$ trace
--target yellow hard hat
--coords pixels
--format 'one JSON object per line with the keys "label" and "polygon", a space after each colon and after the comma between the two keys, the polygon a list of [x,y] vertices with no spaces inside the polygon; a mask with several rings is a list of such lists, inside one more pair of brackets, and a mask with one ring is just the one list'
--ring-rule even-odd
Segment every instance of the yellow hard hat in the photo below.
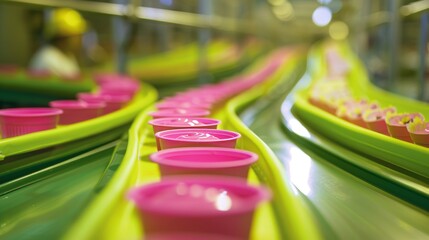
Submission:
{"label": "yellow hard hat", "polygon": [[47,23],[45,34],[47,38],[60,37],[64,37],[83,34],[86,30],[87,25],[86,22],[80,14],[76,11],[72,9],[66,8],[61,8],[53,11],[51,16]]}

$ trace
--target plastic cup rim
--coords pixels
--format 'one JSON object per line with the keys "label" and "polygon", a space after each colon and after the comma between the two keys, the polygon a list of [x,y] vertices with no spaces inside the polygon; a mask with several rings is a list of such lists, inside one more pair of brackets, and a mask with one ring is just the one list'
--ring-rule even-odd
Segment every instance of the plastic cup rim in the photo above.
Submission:
{"label": "plastic cup rim", "polygon": [[[55,100],[57,101],[52,101],[50,102],[50,106],[57,108],[66,109],[78,109],[76,110],[83,109],[98,109],[103,108],[107,105],[103,102],[89,102],[82,100]],[[76,105],[63,105],[63,103],[76,103]],[[80,106],[79,104],[80,102]]]}
{"label": "plastic cup rim", "polygon": [[[237,167],[250,165],[254,163],[258,160],[258,155],[252,152],[237,149],[229,148],[223,148],[201,147],[188,147],[184,148],[177,148],[161,150],[157,152],[150,155],[150,159],[155,162],[161,165],[190,168],[195,169],[204,168],[208,169]],[[192,151],[197,151],[202,152],[206,151],[209,152],[214,152],[216,151],[221,152],[225,152],[241,154],[245,157],[243,159],[231,161],[211,162],[193,162],[181,160],[175,160],[167,159],[162,155],[168,154],[172,152],[183,152],[183,155],[193,155]]]}
{"label": "plastic cup rim", "polygon": [[217,129],[197,129],[199,128],[191,129],[184,128],[182,129],[178,129],[166,130],[158,132],[155,135],[157,138],[165,140],[169,140],[185,142],[201,142],[201,140],[184,139],[170,138],[164,135],[166,134],[170,134],[182,132],[184,133],[188,132],[195,133],[195,131],[200,132],[208,131],[213,132],[220,132],[229,134],[233,135],[231,137],[220,139],[215,139],[208,141],[203,141],[206,142],[222,142],[231,140],[235,140],[241,137],[241,134],[237,132],[227,130]]}
{"label": "plastic cup rim", "polygon": [[[220,120],[212,118],[194,117],[188,117],[184,116],[186,117],[177,117],[159,118],[150,120],[148,123],[153,126],[166,127],[179,127],[190,128],[214,126],[218,125],[222,122]],[[207,120],[214,121],[211,123],[204,123],[204,125],[187,126],[179,125],[167,125],[157,122],[172,120],[178,119],[179,118],[189,118],[193,120]]]}
{"label": "plastic cup rim", "polygon": [[[9,109],[4,109],[0,110],[0,116],[15,117],[37,117],[50,116],[54,116],[59,115],[63,113],[63,110],[58,108],[7,108]],[[23,113],[26,111],[44,111],[40,113]]]}

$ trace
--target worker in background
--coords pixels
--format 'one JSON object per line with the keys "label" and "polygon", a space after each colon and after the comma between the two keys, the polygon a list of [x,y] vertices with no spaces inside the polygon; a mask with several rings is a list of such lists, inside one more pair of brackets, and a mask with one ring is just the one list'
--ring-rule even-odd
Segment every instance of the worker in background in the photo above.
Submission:
{"label": "worker in background", "polygon": [[30,63],[30,69],[37,70],[46,71],[59,76],[63,76],[72,77],[80,74],[80,69],[76,57],[81,50],[82,44],[82,35],[85,33],[87,26],[86,22],[78,12],[72,9],[62,8],[53,11],[46,25],[44,33],[48,41],[48,43],[36,52]]}

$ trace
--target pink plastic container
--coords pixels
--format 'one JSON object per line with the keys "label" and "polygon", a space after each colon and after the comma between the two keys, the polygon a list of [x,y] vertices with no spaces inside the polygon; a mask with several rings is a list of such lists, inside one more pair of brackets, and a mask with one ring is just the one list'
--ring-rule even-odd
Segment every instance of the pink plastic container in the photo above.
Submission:
{"label": "pink plastic container", "polygon": [[213,177],[196,176],[194,177],[183,177],[165,178],[161,182],[149,184],[141,187],[134,188],[129,192],[128,197],[136,204],[142,218],[144,231],[147,235],[162,233],[160,234],[175,233],[193,233],[216,234],[234,237],[241,239],[248,239],[254,211],[258,204],[262,202],[270,199],[270,194],[267,188],[248,185],[245,180],[237,178],[223,177]]}
{"label": "pink plastic container", "polygon": [[407,126],[407,128],[409,132],[411,138],[415,144],[426,147],[429,147],[429,122],[420,122],[422,123],[415,124],[415,125],[411,130],[410,126]]}
{"label": "pink plastic container", "polygon": [[424,121],[424,117],[422,114],[418,113],[414,113],[406,114],[408,113],[404,114],[400,114],[394,115],[388,118],[386,118],[386,122],[388,129],[389,132],[392,137],[405,141],[413,143],[413,141],[407,129],[406,125],[410,122],[412,122],[414,118],[419,118],[423,121]]}
{"label": "pink plastic container", "polygon": [[367,103],[363,100],[359,101],[361,102],[353,102],[345,103],[344,105],[346,109],[345,116],[345,120],[349,121],[349,122],[362,127],[367,128],[367,125],[363,118],[363,114],[365,111],[378,109],[379,108],[378,104],[372,103]]}
{"label": "pink plastic container", "polygon": [[162,176],[197,174],[202,175],[216,175],[236,177],[247,179],[250,166],[257,161],[258,157],[256,154],[247,151],[229,148],[208,148],[198,147],[196,148],[179,148],[163,150],[153,154],[150,157],[151,160],[159,164],[160,170]]}
{"label": "pink plastic container", "polygon": [[214,104],[219,101],[215,96],[204,94],[181,94],[171,97],[165,98],[165,100],[184,101],[188,101],[202,103]]}
{"label": "pink plastic container", "polygon": [[66,125],[84,121],[90,119],[95,118],[101,115],[105,106],[105,104],[101,102],[95,103],[96,102],[91,103],[79,100],[60,100],[56,101],[51,101],[50,104],[51,107],[62,109],[64,113],[60,116],[59,125]]}
{"label": "pink plastic container", "polygon": [[112,82],[103,83],[100,87],[100,91],[99,91],[101,95],[105,94],[110,95],[126,95],[130,97],[132,97],[138,92],[140,88],[140,84],[134,81],[110,81]]}
{"label": "pink plastic container", "polygon": [[210,115],[210,111],[203,109],[193,109],[195,108],[183,109],[178,108],[176,109],[169,109],[161,110],[154,112],[150,113],[150,114],[153,118],[154,119],[162,118],[181,117],[206,117]]}
{"label": "pink plastic container", "polygon": [[2,137],[5,138],[13,137],[26,134],[55,128],[57,124],[59,115],[62,114],[63,111],[59,109],[49,108],[13,108],[11,109],[6,109],[0,110],[0,122]]}
{"label": "pink plastic container", "polygon": [[196,128],[216,129],[219,124],[220,124],[220,120],[209,118],[204,118],[184,117],[178,117],[174,118],[160,118],[149,121],[149,124],[153,126],[154,131],[155,135],[158,132],[168,130],[178,129],[191,128],[195,129]]}
{"label": "pink plastic container", "polygon": [[107,114],[116,111],[124,107],[131,99],[128,95],[112,95],[104,94],[104,95],[89,93],[79,93],[77,96],[80,100],[91,103],[96,102],[104,102],[106,106],[105,107],[102,115]]}
{"label": "pink plastic container", "polygon": [[231,131],[224,130],[210,129],[177,129],[175,130],[168,130],[159,132],[155,134],[156,139],[159,147],[158,150],[168,149],[172,148],[191,147],[216,147],[235,148],[236,143],[237,139],[241,137],[239,133]]}
{"label": "pink plastic container", "polygon": [[160,103],[156,104],[157,109],[159,110],[168,109],[177,109],[175,108],[187,109],[191,108],[202,109],[210,110],[212,108],[212,104],[207,103],[186,101],[175,101],[172,100],[168,101],[164,101]]}
{"label": "pink plastic container", "polygon": [[388,131],[385,119],[387,113],[393,113],[397,110],[393,107],[388,107],[390,108],[382,109],[377,109],[369,111],[368,112],[364,114],[363,119],[369,129],[380,133],[385,135],[390,136],[389,132]]}

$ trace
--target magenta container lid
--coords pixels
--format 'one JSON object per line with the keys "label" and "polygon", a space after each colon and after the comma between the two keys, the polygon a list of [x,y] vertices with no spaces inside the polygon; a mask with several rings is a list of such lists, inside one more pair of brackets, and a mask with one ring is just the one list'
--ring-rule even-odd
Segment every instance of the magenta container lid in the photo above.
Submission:
{"label": "magenta container lid", "polygon": [[155,134],[156,137],[162,139],[178,141],[187,142],[198,142],[205,141],[216,142],[228,140],[234,140],[240,138],[241,136],[239,133],[231,131],[226,130],[212,129],[175,129],[173,130],[167,130],[159,132]]}
{"label": "magenta container lid", "polygon": [[258,160],[258,156],[254,153],[247,151],[229,148],[194,147],[192,148],[178,148],[162,150],[151,155],[150,159],[154,162],[164,165],[177,167],[210,169],[246,166],[250,165]]}
{"label": "magenta container lid", "polygon": [[178,127],[176,128],[183,127],[191,128],[194,127],[211,126],[215,126],[219,125],[221,121],[216,119],[208,118],[204,118],[184,117],[177,117],[173,118],[162,118],[154,119],[149,121],[149,124],[155,126],[159,126]]}
{"label": "magenta container lid", "polygon": [[17,117],[34,117],[53,116],[58,115],[63,113],[64,112],[60,109],[52,108],[12,108],[8,109],[4,109],[0,110],[0,116]]}
{"label": "magenta container lid", "polygon": [[57,101],[52,101],[49,103],[51,107],[54,107],[64,109],[96,109],[105,107],[105,103],[103,102],[87,102],[80,100],[55,100]]}
{"label": "magenta container lid", "polygon": [[[269,200],[271,197],[270,191],[265,187],[248,185],[246,180],[231,177],[205,176],[179,177],[178,176],[165,178],[159,182],[149,184],[131,189],[127,196],[143,211],[168,215],[185,216],[221,216],[252,211],[260,202]],[[228,204],[221,204],[226,202]]]}
{"label": "magenta container lid", "polygon": [[166,110],[161,110],[148,114],[155,118],[176,117],[184,117],[182,116],[191,117],[205,117],[209,115],[210,115],[210,111],[203,109],[164,109]]}

